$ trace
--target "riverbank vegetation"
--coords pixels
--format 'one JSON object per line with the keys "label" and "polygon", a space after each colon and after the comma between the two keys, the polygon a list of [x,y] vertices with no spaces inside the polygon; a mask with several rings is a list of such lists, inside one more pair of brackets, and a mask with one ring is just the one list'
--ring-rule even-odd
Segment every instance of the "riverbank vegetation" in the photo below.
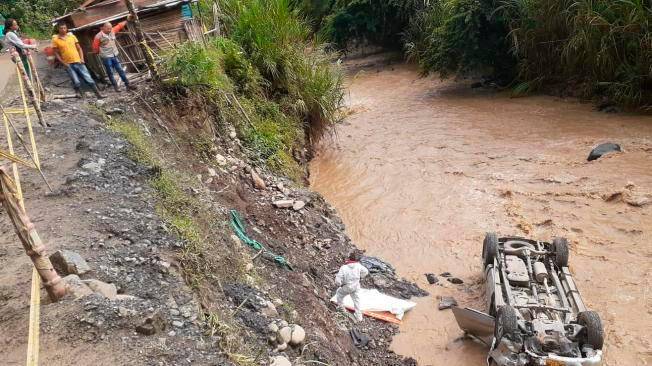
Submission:
{"label": "riverbank vegetation", "polygon": [[189,92],[196,98],[201,98],[216,120],[216,124],[236,126],[245,145],[254,156],[274,170],[300,181],[304,176],[306,163],[310,156],[312,147],[339,118],[339,112],[343,99],[342,75],[332,57],[312,35],[309,26],[287,0],[221,0],[220,4],[223,35],[209,39],[206,44],[187,43],[175,50],[167,57],[164,65],[173,86]]}
{"label": "riverbank vegetation", "polygon": [[436,72],[443,76],[477,74],[490,75],[501,83],[512,87],[516,95],[547,88],[572,89],[583,97],[604,96],[615,102],[630,107],[652,107],[652,5],[646,0],[430,0],[399,1],[391,0],[335,0],[329,1],[297,0],[296,6],[313,19],[322,34],[341,47],[362,41],[386,46],[400,43],[408,57],[420,65],[424,73]]}

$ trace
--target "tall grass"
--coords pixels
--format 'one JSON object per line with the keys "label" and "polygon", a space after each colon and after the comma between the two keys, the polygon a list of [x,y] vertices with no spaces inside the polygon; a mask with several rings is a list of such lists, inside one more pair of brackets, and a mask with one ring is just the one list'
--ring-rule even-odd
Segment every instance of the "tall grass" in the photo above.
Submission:
{"label": "tall grass", "polygon": [[571,79],[585,83],[584,93],[588,96],[598,93],[604,93],[621,104],[632,107],[652,104],[652,5],[644,0],[503,0],[497,11],[510,20],[512,52],[519,60],[519,72],[522,80],[536,80],[537,84],[562,82]]}
{"label": "tall grass", "polygon": [[217,108],[219,119],[239,126],[247,146],[271,167],[295,178],[300,178],[301,169],[293,157],[301,154],[295,154],[311,146],[338,121],[340,108],[343,102],[342,74],[332,55],[325,51],[323,45],[311,37],[311,29],[288,0],[220,0],[220,6],[223,11],[221,18],[226,32],[226,36],[213,39],[205,47],[199,44],[185,44],[171,54],[165,65],[170,75],[175,75],[177,85],[197,90]]}

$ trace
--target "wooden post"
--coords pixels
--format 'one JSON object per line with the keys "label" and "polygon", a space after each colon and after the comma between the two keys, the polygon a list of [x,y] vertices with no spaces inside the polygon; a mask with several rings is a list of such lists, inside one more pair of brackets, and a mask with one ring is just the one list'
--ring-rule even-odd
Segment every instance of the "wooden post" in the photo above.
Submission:
{"label": "wooden post", "polygon": [[152,75],[152,79],[156,82],[160,82],[160,77],[155,62],[153,55],[146,42],[146,39],[141,27],[140,23],[135,6],[133,0],[125,0],[125,3],[129,12],[131,16],[135,31],[136,35],[136,39],[141,50],[144,55],[146,63]]}
{"label": "wooden post", "polygon": [[217,36],[220,37],[222,36],[221,32],[221,28],[219,16],[220,16],[221,12],[219,4],[216,0],[213,3],[213,17],[214,25],[213,23],[214,28],[213,29],[216,33]]}

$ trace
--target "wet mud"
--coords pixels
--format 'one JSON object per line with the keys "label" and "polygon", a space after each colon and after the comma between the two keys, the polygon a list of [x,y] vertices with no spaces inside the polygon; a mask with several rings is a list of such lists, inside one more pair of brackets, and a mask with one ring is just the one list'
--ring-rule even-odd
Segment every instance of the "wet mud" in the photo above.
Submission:
{"label": "wet mud", "polygon": [[[311,166],[311,183],[341,214],[352,239],[359,247],[394,264],[399,275],[417,283],[432,295],[417,300],[418,306],[406,316],[392,347],[399,354],[416,358],[420,365],[472,366],[483,365],[486,351],[483,345],[462,339],[450,310],[438,311],[439,296],[454,296],[460,305],[483,309],[483,286],[480,261],[482,239],[486,230],[505,235],[522,235],[545,240],[564,235],[571,243],[570,266],[588,306],[600,313],[606,328],[606,365],[643,365],[652,363],[652,303],[650,292],[652,265],[652,116],[611,114],[594,111],[591,105],[544,96],[510,99],[508,95],[469,87],[467,83],[442,81],[436,78],[421,78],[411,66],[366,68],[351,76],[348,102],[351,114],[338,130],[335,145],[322,148]],[[610,154],[589,163],[586,159],[592,148],[603,142],[619,143],[624,152]],[[462,279],[464,283],[457,286],[438,276],[444,271]],[[424,274],[435,273],[440,281],[429,285]]]}

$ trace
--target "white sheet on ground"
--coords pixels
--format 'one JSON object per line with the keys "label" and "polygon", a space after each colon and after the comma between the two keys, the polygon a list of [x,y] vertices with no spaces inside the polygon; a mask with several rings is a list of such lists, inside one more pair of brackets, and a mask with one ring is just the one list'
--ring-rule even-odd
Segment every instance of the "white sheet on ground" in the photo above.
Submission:
{"label": "white sheet on ground", "polygon": [[[403,317],[404,313],[410,310],[416,306],[416,303],[386,295],[381,293],[375,289],[360,289],[360,304],[363,311],[373,311],[380,312],[387,311],[393,313],[400,321]],[[353,309],[353,302],[350,296],[347,295],[343,301],[345,307]],[[336,303],[336,296],[333,296],[330,301]]]}

